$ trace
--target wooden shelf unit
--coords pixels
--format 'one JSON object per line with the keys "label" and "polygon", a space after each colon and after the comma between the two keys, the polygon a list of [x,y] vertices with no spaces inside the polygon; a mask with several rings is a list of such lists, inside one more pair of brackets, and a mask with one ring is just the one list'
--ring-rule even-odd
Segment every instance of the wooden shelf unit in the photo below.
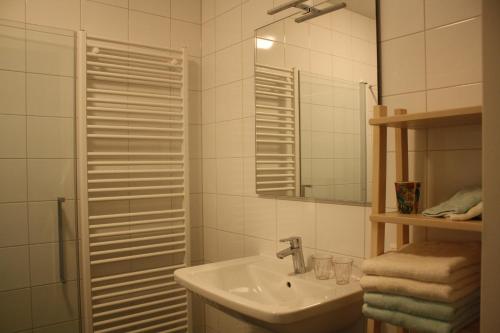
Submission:
{"label": "wooden shelf unit", "polygon": [[395,212],[387,212],[389,213],[377,214],[372,214],[369,219],[373,222],[389,223],[405,225],[410,225],[424,227],[428,227],[444,229],[480,232],[482,231],[482,221],[452,221],[448,219],[431,217],[424,216],[420,214],[402,214]]}
{"label": "wooden shelf unit", "polygon": [[[385,223],[397,224],[397,248],[409,243],[409,225],[416,226],[476,232],[482,232],[482,221],[452,221],[441,218],[426,217],[420,214],[400,214],[396,212],[386,213],[387,131],[388,126],[395,129],[396,163],[396,181],[408,181],[408,129],[419,129],[468,125],[480,125],[482,120],[482,110],[480,106],[421,113],[415,113],[407,114],[406,109],[394,109],[394,116],[387,116],[387,106],[379,105],[374,107],[374,117],[369,122],[373,127],[373,181],[372,212],[370,219],[372,223],[371,234],[371,255],[375,256],[383,254],[385,246]],[[368,333],[381,333],[381,321],[368,320]],[[406,332],[404,328],[399,328],[397,332]]]}

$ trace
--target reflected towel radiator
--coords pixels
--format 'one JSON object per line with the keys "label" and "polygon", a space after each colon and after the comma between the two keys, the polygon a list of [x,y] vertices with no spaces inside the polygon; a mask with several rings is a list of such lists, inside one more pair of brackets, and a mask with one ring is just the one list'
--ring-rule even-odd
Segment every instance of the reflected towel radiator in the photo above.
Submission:
{"label": "reflected towel radiator", "polygon": [[187,291],[174,282],[173,271],[189,264],[189,225],[187,137],[187,64],[185,50],[177,50],[88,36],[83,32],[78,32],[78,78],[77,83],[78,105],[79,206],[81,237],[83,311],[85,332],[105,333],[122,332],[187,332],[190,314]]}
{"label": "reflected towel radiator", "polygon": [[300,192],[299,115],[298,71],[294,69],[283,68],[255,63],[255,121],[256,157],[255,161],[256,179],[256,193],[264,195],[283,195],[299,196]]}

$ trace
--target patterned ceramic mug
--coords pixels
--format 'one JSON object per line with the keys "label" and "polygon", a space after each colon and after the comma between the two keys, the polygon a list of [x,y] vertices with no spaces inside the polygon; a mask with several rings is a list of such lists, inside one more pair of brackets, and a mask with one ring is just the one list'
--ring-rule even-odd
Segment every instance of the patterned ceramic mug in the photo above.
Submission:
{"label": "patterned ceramic mug", "polygon": [[420,182],[396,182],[395,185],[397,201],[398,209],[399,213],[406,214],[418,213],[418,206],[420,194]]}

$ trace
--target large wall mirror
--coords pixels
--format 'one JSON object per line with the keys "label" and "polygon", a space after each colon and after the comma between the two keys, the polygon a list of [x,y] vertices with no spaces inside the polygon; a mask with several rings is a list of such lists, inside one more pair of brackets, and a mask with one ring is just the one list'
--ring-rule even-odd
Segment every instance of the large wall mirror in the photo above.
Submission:
{"label": "large wall mirror", "polygon": [[301,197],[352,203],[366,203],[370,179],[367,174],[367,147],[370,139],[367,121],[373,106],[377,103],[377,29],[375,0],[359,1],[325,1],[314,4],[299,1],[285,2],[285,5],[296,5],[281,12],[278,6],[276,15],[282,15],[287,10],[289,15],[255,31],[255,92],[256,190],[258,195]]}

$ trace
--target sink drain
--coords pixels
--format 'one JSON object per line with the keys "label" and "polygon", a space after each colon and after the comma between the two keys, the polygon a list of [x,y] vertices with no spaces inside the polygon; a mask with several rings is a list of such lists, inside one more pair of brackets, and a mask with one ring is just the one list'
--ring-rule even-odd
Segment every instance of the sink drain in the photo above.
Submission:
{"label": "sink drain", "polygon": [[291,282],[287,282],[286,284],[288,288],[291,288]]}

